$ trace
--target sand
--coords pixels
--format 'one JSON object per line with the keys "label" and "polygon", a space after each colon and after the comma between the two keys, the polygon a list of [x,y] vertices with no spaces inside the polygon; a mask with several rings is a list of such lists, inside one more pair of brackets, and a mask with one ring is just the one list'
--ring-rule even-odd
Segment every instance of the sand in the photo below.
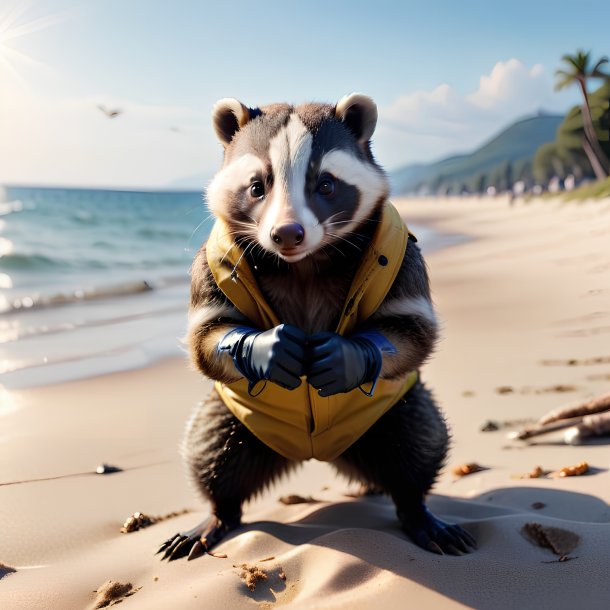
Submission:
{"label": "sand", "polygon": [[[313,462],[245,508],[246,526],[215,548],[218,556],[164,563],[153,553],[164,539],[205,517],[208,509],[188,486],[177,454],[181,432],[192,405],[209,390],[210,383],[188,369],[184,360],[169,360],[146,369],[0,395],[0,608],[72,609],[94,608],[102,597],[126,609],[207,608],[386,608],[608,608],[610,551],[610,440],[579,446],[566,446],[560,433],[527,443],[506,439],[507,429],[481,433],[484,421],[536,419],[552,408],[609,391],[610,382],[610,201],[563,204],[551,201],[517,202],[498,200],[397,201],[408,222],[431,224],[449,234],[470,234],[470,240],[428,255],[435,300],[443,325],[443,340],[422,376],[434,389],[453,431],[451,456],[428,502],[433,511],[447,520],[459,522],[476,536],[480,550],[464,557],[436,556],[417,548],[400,533],[391,503],[383,497],[356,498],[345,495],[353,490],[325,464]],[[591,475],[567,478],[516,479],[539,465],[549,471],[586,460],[594,470]],[[130,534],[120,534],[121,524],[136,510],[152,516],[182,513]],[[459,478],[452,474],[453,467],[473,461],[487,469]],[[548,532],[560,552],[539,545],[526,532]],[[101,462],[124,469],[105,475],[92,474]],[[318,502],[282,503],[278,498],[293,495]],[[561,540],[569,540],[567,555],[561,556]],[[246,584],[248,574],[255,574],[253,592]],[[555,530],[571,532],[566,538]]]}

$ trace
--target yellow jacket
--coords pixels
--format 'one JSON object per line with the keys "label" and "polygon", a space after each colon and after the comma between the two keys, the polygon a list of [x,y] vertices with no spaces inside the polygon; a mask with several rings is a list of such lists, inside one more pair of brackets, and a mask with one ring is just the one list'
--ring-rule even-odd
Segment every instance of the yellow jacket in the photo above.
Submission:
{"label": "yellow jacket", "polygon": [[[372,398],[357,390],[322,398],[303,376],[301,385],[294,390],[287,390],[273,383],[267,383],[257,396],[248,394],[248,382],[244,379],[228,384],[216,383],[216,389],[227,407],[258,438],[277,452],[290,459],[299,460],[314,458],[324,461],[332,461],[340,455],[377,421],[416,381],[418,373],[412,372],[406,378],[392,381],[379,378]],[[345,307],[335,332],[341,335],[349,335],[377,310],[392,285],[402,263],[408,240],[408,229],[391,203],[386,202],[383,209],[381,221],[357,271],[347,296]],[[242,314],[258,328],[268,330],[282,323],[264,298],[240,247],[232,242],[227,225],[221,220],[217,220],[207,243],[207,259],[217,285]]]}

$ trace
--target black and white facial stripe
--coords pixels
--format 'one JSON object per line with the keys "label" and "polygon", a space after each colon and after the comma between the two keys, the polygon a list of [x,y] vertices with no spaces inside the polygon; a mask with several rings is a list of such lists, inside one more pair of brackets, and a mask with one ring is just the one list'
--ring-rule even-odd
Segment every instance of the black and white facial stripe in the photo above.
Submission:
{"label": "black and white facial stripe", "polygon": [[[370,99],[355,95],[347,97],[335,107],[322,104],[311,104],[295,107],[280,105],[249,111],[253,118],[230,121],[220,116],[215,118],[220,138],[225,146],[225,163],[208,188],[207,197],[210,210],[227,221],[235,234],[251,239],[268,251],[278,255],[288,262],[296,262],[335,240],[341,240],[372,214],[376,206],[387,197],[388,187],[385,175],[372,159],[365,136],[372,132],[376,118],[376,108]],[[277,228],[299,227],[299,239],[288,242],[277,238]],[[246,107],[235,100],[228,100],[225,105],[219,101],[215,113],[242,111]],[[234,130],[242,124],[234,133],[222,131],[222,125]],[[352,111],[358,104],[359,112]],[[344,114],[337,115],[339,107]]]}

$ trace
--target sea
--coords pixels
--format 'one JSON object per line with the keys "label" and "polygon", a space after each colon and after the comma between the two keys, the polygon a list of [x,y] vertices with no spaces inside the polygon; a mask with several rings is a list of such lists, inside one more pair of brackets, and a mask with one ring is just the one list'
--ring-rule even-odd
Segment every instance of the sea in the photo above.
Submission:
{"label": "sea", "polygon": [[213,222],[205,206],[201,192],[147,192],[54,188],[5,188],[0,201],[0,384],[9,389],[35,386],[146,366],[154,361],[185,353],[181,338],[185,335],[189,288],[189,270],[193,256],[207,237]]}
{"label": "sea", "polygon": [[[174,356],[187,356],[183,340],[186,330],[191,260],[210,232],[213,222],[201,192],[148,192],[89,189],[0,187],[0,390],[33,387],[148,366],[155,361]],[[442,246],[449,236],[441,236],[428,227],[418,227],[416,231],[425,251]]]}

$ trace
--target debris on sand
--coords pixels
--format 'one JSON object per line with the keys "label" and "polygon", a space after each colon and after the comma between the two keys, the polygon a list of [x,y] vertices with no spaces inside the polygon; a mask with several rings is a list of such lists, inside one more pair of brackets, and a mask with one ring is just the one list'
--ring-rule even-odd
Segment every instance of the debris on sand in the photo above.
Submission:
{"label": "debris on sand", "polygon": [[99,587],[95,592],[97,595],[92,608],[95,610],[112,606],[122,602],[124,598],[131,596],[141,589],[141,587],[136,588],[130,583],[121,583],[116,581],[108,580]]}
{"label": "debris on sand", "polygon": [[259,584],[265,582],[264,587],[276,595],[281,591],[285,590],[287,577],[282,566],[278,564],[264,568],[259,565],[262,561],[271,561],[276,557],[270,557],[251,565],[246,563],[240,564],[234,564],[233,567],[240,570],[239,576],[250,591],[254,592]]}
{"label": "debris on sand", "polygon": [[512,478],[523,479],[528,479],[541,478],[545,476],[550,471],[545,471],[542,467],[538,465],[533,470],[528,473],[523,474],[519,475],[514,475],[516,476]]}
{"label": "debris on sand", "polygon": [[538,436],[566,429],[571,427],[581,422],[583,418],[577,417],[564,420],[558,420],[544,425],[536,424],[536,425],[524,428],[518,431],[514,431],[508,434],[508,438],[518,440],[526,440]]}
{"label": "debris on sand", "polygon": [[591,400],[554,409],[540,418],[536,424],[510,434],[509,438],[523,440],[557,431],[564,430],[564,441],[569,444],[580,444],[584,439],[610,435],[610,393],[596,397]]}
{"label": "debris on sand", "polygon": [[586,402],[582,402],[552,410],[539,419],[539,423],[543,425],[562,420],[599,413],[610,410],[610,393],[596,397]]}
{"label": "debris on sand", "polygon": [[535,424],[537,420],[530,418],[519,418],[521,419],[501,420],[486,420],[478,430],[482,432],[492,432],[504,429],[509,429],[521,426],[527,426]]}
{"label": "debris on sand", "polygon": [[129,517],[125,521],[120,531],[122,533],[130,533],[149,526],[155,523],[156,519],[145,514],[140,512],[135,512]]}
{"label": "debris on sand", "polygon": [[577,391],[578,389],[576,386],[567,384],[557,384],[557,385],[541,388],[535,389],[534,392],[535,394],[550,393],[564,393]]}
{"label": "debris on sand", "polygon": [[279,499],[280,502],[286,505],[300,504],[305,503],[316,503],[321,502],[311,496],[304,497],[296,494],[291,494],[286,496],[281,496]]}
{"label": "debris on sand", "polygon": [[545,526],[535,522],[524,523],[521,531],[524,536],[532,543],[544,548],[550,549],[554,554],[559,556],[559,561],[566,561],[571,558],[567,557],[578,545],[580,541],[580,537],[573,532],[559,528]]}
{"label": "debris on sand", "polygon": [[610,436],[610,410],[601,413],[588,415],[583,417],[581,422],[574,426],[567,429],[564,433],[564,442],[575,445],[582,443],[584,440],[597,437]]}
{"label": "debris on sand", "polygon": [[544,387],[539,387],[525,386],[518,389],[511,386],[500,386],[495,389],[496,393],[503,395],[512,394],[518,392],[524,395],[552,393],[560,393],[573,392],[578,390],[578,387],[570,384],[555,384],[555,385]]}
{"label": "debris on sand", "polygon": [[564,467],[557,471],[550,473],[550,476],[554,478],[561,478],[575,476],[580,476],[589,473],[589,465],[585,460],[575,465],[569,466]]}
{"label": "debris on sand", "polygon": [[580,476],[591,472],[588,463],[583,461],[575,465],[564,467],[556,471],[551,471],[545,470],[540,466],[536,466],[531,472],[519,475],[515,475],[511,478],[520,479],[525,479],[544,478],[548,477],[553,478],[560,478],[572,476]]}
{"label": "debris on sand", "polygon": [[159,516],[150,516],[140,512],[135,512],[126,519],[120,530],[121,533],[129,533],[134,532],[159,522],[185,514],[190,513],[190,509],[183,509],[179,511],[175,511]]}
{"label": "debris on sand", "polygon": [[124,471],[123,469],[117,466],[111,465],[104,463],[97,466],[95,471],[97,475],[98,474],[104,475],[111,474]]}
{"label": "debris on sand", "polygon": [[453,468],[452,473],[457,476],[460,477],[472,474],[478,472],[483,471],[489,469],[476,463],[465,463],[457,466]]}
{"label": "debris on sand", "polygon": [[562,360],[560,359],[550,359],[542,360],[538,363],[543,366],[568,366],[587,365],[610,364],[610,356],[599,357],[580,359],[575,358]]}
{"label": "debris on sand", "polygon": [[261,581],[265,581],[269,578],[266,570],[256,565],[250,566],[245,563],[240,565],[233,565],[237,568],[241,568],[240,578],[242,579],[250,591],[255,591],[257,584]]}

